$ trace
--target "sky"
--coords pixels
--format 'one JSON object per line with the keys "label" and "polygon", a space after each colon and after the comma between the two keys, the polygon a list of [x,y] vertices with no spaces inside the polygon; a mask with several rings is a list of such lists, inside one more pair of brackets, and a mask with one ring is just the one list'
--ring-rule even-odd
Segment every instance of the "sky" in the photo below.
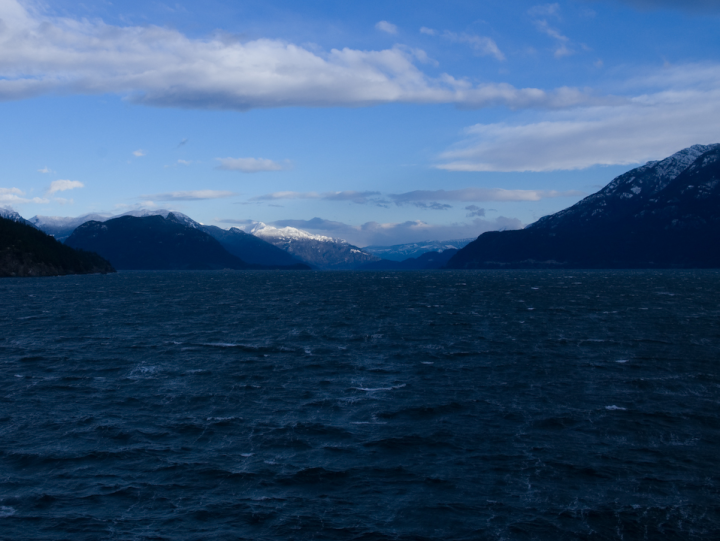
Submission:
{"label": "sky", "polygon": [[138,208],[178,210],[207,225],[247,227],[254,220],[340,238],[360,246],[475,237],[486,230],[518,228],[569,206],[641,163],[663,158],[690,145],[720,143],[720,0],[573,0],[545,3],[517,0],[284,1],[276,0],[134,1],[0,0],[0,204],[25,216],[78,216],[89,213],[117,214]]}

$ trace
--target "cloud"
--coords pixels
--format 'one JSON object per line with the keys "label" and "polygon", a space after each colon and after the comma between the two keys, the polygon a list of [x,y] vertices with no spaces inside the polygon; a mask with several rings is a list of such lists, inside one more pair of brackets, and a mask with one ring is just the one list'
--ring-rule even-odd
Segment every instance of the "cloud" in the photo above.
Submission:
{"label": "cloud", "polygon": [[433,29],[425,27],[421,27],[419,31],[424,34],[428,35],[433,36],[437,35],[437,31]]}
{"label": "cloud", "polygon": [[534,23],[538,31],[549,36],[557,41],[557,47],[553,55],[557,58],[570,55],[575,52],[569,47],[570,39],[566,36],[562,34],[556,29],[550,26],[546,18],[553,16],[559,19],[559,14],[560,8],[558,3],[552,4],[538,5],[533,7],[528,10],[528,14],[535,19]]}
{"label": "cloud", "polygon": [[246,173],[253,173],[267,171],[278,171],[288,169],[291,165],[289,161],[281,163],[269,159],[257,158],[216,158],[221,164],[215,169],[229,171],[240,171]]}
{"label": "cloud", "polygon": [[[597,102],[599,98],[576,89],[543,90],[535,88],[518,88],[502,83],[473,84],[467,80],[446,74],[430,77],[415,65],[426,57],[425,52],[402,46],[381,50],[334,49],[321,51],[274,39],[241,40],[219,33],[206,38],[191,38],[174,29],[151,26],[115,26],[96,20],[44,17],[28,11],[16,0],[3,0],[0,4],[0,18],[6,22],[0,36],[0,48],[3,52],[0,68],[0,101],[24,99],[51,94],[119,94],[132,103],[150,106],[242,111],[255,108],[365,106],[387,103],[448,103],[474,108],[504,105],[513,108],[557,108]],[[490,42],[479,37],[475,45],[482,54],[501,55]]]}
{"label": "cloud", "polygon": [[532,7],[528,10],[528,14],[535,17],[547,17],[549,16],[558,15],[560,7],[558,3],[554,3],[550,4],[537,5]]}
{"label": "cloud", "polygon": [[144,195],[141,198],[153,201],[190,201],[197,200],[218,199],[231,197],[237,195],[236,193],[228,191],[206,190],[197,190],[195,191],[184,191]]}
{"label": "cloud", "polygon": [[134,150],[132,154],[136,157],[142,157],[146,155],[146,151],[142,150],[143,149]]}
{"label": "cloud", "polygon": [[56,180],[51,183],[47,193],[49,196],[57,192],[65,191],[84,187],[83,183],[79,181],[67,180]]}
{"label": "cloud", "polygon": [[397,26],[393,24],[383,20],[376,23],[375,28],[378,30],[391,34],[397,34],[398,30]]}
{"label": "cloud", "polygon": [[631,165],[665,157],[695,143],[720,143],[720,64],[682,66],[640,75],[626,85],[642,87],[663,86],[660,91],[640,94],[615,107],[586,107],[569,114],[547,113],[539,119],[524,123],[477,124],[466,129],[466,140],[440,155],[443,162],[438,168],[450,171],[544,171],[581,169],[597,165]]}
{"label": "cloud", "polygon": [[392,194],[388,197],[398,205],[427,201],[464,201],[471,202],[494,201],[538,201],[542,199],[560,197],[578,197],[586,194],[575,191],[568,191],[562,192],[551,190],[512,190],[497,188],[467,188],[455,190],[420,190],[399,194]]}
{"label": "cloud", "polygon": [[494,40],[488,37],[475,35],[461,34],[445,31],[442,36],[451,41],[459,43],[464,43],[470,45],[477,54],[483,56],[492,56],[498,60],[501,61],[505,60],[505,55],[502,53]]}
{"label": "cloud", "polygon": [[45,204],[50,202],[49,199],[35,197],[26,199],[24,191],[14,187],[12,188],[0,188],[0,204],[8,204],[13,203],[17,204],[30,203]]}
{"label": "cloud", "polygon": [[379,202],[380,192],[372,191],[365,191],[361,192],[355,191],[340,191],[319,193],[317,192],[304,192],[285,191],[281,192],[276,192],[251,198],[250,201],[271,201],[282,200],[305,199],[315,199],[331,201],[348,201],[359,204],[374,203]]}
{"label": "cloud", "polygon": [[469,217],[484,217],[485,215],[485,209],[479,207],[475,205],[470,205],[465,207],[465,208],[468,212],[466,216]]}
{"label": "cloud", "polygon": [[[463,238],[474,238],[487,231],[506,229],[521,229],[523,225],[518,219],[503,217],[499,217],[493,220],[488,220],[477,218],[468,223],[464,222],[449,224],[431,224],[418,220],[399,223],[389,223],[367,222],[357,227],[340,222],[315,217],[310,220],[283,220],[271,223],[278,227],[290,226],[319,234],[323,234],[344,239],[351,243],[359,246],[378,245],[389,245],[430,240],[447,240]],[[239,224],[249,229],[251,225]],[[229,224],[229,219],[223,221]]]}
{"label": "cloud", "polygon": [[38,172],[45,174],[52,173],[54,172],[46,166],[44,168],[40,169],[38,169]]}
{"label": "cloud", "polygon": [[642,10],[668,9],[672,9],[694,13],[707,13],[720,12],[720,3],[716,0],[614,0],[617,2],[623,3]]}
{"label": "cloud", "polygon": [[425,210],[447,210],[452,208],[452,205],[436,202],[432,202],[428,203],[416,201],[416,202],[411,203],[412,205]]}

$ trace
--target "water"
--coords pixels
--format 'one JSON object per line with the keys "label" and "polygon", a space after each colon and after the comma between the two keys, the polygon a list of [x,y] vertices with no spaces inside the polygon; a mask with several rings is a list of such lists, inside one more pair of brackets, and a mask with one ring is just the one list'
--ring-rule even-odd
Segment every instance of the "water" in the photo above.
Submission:
{"label": "water", "polygon": [[118,275],[0,280],[0,539],[363,539],[706,539],[720,536],[720,419],[720,271],[327,272],[227,272],[125,272]]}

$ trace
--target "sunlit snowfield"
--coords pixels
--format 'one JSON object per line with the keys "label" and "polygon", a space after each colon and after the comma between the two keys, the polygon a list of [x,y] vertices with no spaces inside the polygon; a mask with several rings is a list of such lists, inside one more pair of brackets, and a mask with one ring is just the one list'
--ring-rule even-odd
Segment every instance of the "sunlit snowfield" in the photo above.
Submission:
{"label": "sunlit snowfield", "polygon": [[708,539],[720,535],[720,271],[304,272],[239,272],[125,272],[118,275],[0,280],[0,538],[5,539],[669,539]]}

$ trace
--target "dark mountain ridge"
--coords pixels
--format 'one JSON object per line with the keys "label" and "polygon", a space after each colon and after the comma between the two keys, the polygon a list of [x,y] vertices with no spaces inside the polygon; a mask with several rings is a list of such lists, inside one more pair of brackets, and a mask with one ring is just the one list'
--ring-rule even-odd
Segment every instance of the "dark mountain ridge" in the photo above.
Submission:
{"label": "dark mountain ridge", "polygon": [[720,268],[720,145],[695,145],[659,162],[652,162],[618,177],[602,190],[584,199],[568,209],[544,218],[522,230],[486,233],[463,249],[447,263],[449,268]]}
{"label": "dark mountain ridge", "polygon": [[219,242],[203,231],[186,225],[178,220],[171,212],[166,219],[159,215],[142,217],[124,216],[103,222],[95,221],[87,222],[77,227],[66,241],[67,246],[95,251],[106,258],[119,270],[158,270],[247,269],[250,265],[226,251]]}
{"label": "dark mountain ridge", "polygon": [[110,263],[95,253],[72,249],[22,220],[10,219],[0,216],[0,277],[17,277],[52,276],[74,274],[107,273],[116,271]]}

